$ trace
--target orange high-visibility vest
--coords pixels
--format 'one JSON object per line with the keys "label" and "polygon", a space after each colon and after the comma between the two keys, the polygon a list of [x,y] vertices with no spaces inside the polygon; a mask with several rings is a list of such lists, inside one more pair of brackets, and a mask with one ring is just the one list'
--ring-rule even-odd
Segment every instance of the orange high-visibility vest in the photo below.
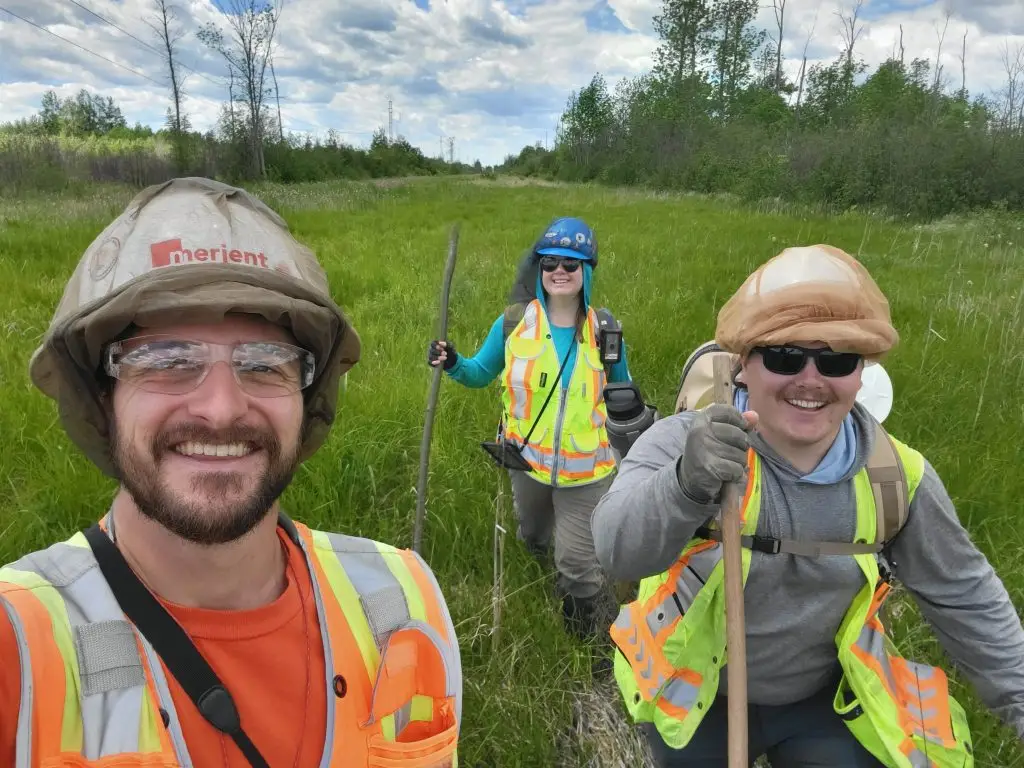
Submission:
{"label": "orange high-visibility vest", "polygon": [[[327,670],[327,731],[320,765],[326,768],[399,765],[405,768],[456,767],[462,696],[461,662],[457,638],[442,594],[430,569],[417,553],[370,540],[310,529],[281,515],[280,524],[302,550],[311,575]],[[150,644],[124,616],[104,578],[82,532],[0,569],[0,606],[12,623],[19,651],[22,684],[14,766],[4,768],[177,768],[192,764],[180,729],[162,665]],[[332,683],[342,671],[341,659],[362,658],[366,674],[354,680],[348,670],[344,706],[338,703]]]}

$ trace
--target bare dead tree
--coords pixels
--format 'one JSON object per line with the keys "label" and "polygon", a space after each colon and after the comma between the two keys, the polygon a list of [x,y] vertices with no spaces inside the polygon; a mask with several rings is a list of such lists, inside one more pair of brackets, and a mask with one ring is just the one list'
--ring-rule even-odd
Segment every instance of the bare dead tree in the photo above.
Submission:
{"label": "bare dead tree", "polygon": [[844,46],[844,55],[847,65],[852,65],[854,47],[857,40],[863,31],[863,26],[858,26],[859,17],[864,0],[856,0],[852,9],[833,12],[840,18],[841,28],[840,33]]}
{"label": "bare dead tree", "polygon": [[227,28],[226,33],[217,24],[209,23],[199,30],[198,36],[207,46],[221,54],[231,70],[239,74],[245,102],[250,154],[250,171],[260,178],[265,177],[266,171],[263,148],[266,117],[266,101],[269,91],[266,76],[268,66],[273,54],[274,38],[282,9],[283,0],[223,0],[225,7],[223,17]]}
{"label": "bare dead tree", "polygon": [[797,119],[799,119],[801,106],[803,89],[805,80],[807,60],[807,52],[815,30],[818,18],[818,9],[816,9],[814,19],[804,44],[802,55],[802,59],[799,77],[796,110]]}
{"label": "bare dead tree", "polygon": [[173,106],[173,111],[169,116],[170,127],[179,172],[183,171],[186,163],[184,140],[184,132],[188,130],[188,121],[182,110],[182,104],[184,97],[184,82],[177,56],[177,44],[184,34],[177,22],[176,9],[165,0],[153,0],[156,13],[155,20],[145,20],[146,24],[151,28],[159,40],[161,56],[168,73]]}
{"label": "bare dead tree", "polygon": [[1011,132],[1017,132],[1021,126],[1021,112],[1024,107],[1021,91],[1024,86],[1024,45],[1018,43],[1012,51],[1008,42],[1004,40],[1001,59],[1006,77],[1006,84],[1001,94],[1003,100],[1002,109],[1002,121],[1004,129]]}
{"label": "bare dead tree", "polygon": [[932,90],[937,93],[940,89],[941,81],[941,75],[943,68],[941,61],[941,56],[942,48],[952,12],[948,6],[945,15],[944,24],[941,33],[937,33],[938,41]]}
{"label": "bare dead tree", "polygon": [[782,74],[782,54],[784,31],[784,20],[785,16],[786,0],[773,0],[773,5],[778,33],[776,41],[775,64],[775,89],[777,94],[781,91],[783,79]]}
{"label": "bare dead tree", "polygon": [[277,108],[279,140],[283,142],[283,123],[281,114],[280,97],[279,89],[273,62],[273,58],[271,56],[270,63],[271,72],[274,84],[274,90],[277,104]]}
{"label": "bare dead tree", "polygon": [[966,60],[967,40],[968,30],[965,29],[962,42],[962,47],[960,55],[958,57],[961,64],[961,87],[959,92],[962,98],[966,98],[967,91],[966,88]]}
{"label": "bare dead tree", "polygon": [[234,89],[234,83],[235,79],[234,74],[234,68],[229,65],[229,109],[231,133],[232,140],[234,138],[236,129],[234,106],[235,102]]}
{"label": "bare dead tree", "polygon": [[903,42],[903,28],[902,23],[899,26],[900,31],[899,40],[899,60],[901,67],[904,65],[905,57],[905,50]]}

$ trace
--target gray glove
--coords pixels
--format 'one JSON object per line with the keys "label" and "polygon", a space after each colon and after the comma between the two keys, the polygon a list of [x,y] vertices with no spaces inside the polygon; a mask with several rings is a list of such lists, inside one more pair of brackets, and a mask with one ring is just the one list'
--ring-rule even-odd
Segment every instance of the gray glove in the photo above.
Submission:
{"label": "gray glove", "polygon": [[681,489],[697,503],[711,503],[719,500],[723,484],[727,482],[744,482],[746,474],[746,456],[748,448],[748,433],[751,428],[736,408],[722,404],[711,404],[699,414],[687,435],[683,455],[677,465],[677,474]]}

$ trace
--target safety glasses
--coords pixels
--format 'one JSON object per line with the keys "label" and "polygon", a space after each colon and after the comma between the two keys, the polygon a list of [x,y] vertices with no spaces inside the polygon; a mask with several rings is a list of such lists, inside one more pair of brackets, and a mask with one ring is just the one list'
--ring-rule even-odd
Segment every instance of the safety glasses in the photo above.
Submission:
{"label": "safety glasses", "polygon": [[315,366],[314,355],[309,351],[287,343],[275,341],[254,341],[228,345],[157,335],[145,335],[110,344],[105,353],[105,369],[108,374],[129,385],[151,393],[179,395],[193,391],[204,381],[214,364],[222,361],[228,363],[240,388],[251,396],[264,398],[288,395],[308,387],[313,381]]}
{"label": "safety glasses", "polygon": [[836,352],[827,348],[813,349],[790,345],[756,347],[753,351],[758,352],[761,356],[764,367],[774,374],[792,376],[801,372],[809,359],[813,359],[820,374],[825,377],[835,378],[848,376],[855,371],[862,358],[858,353]]}
{"label": "safety glasses", "polygon": [[579,259],[553,256],[542,256],[539,263],[541,268],[544,272],[552,273],[561,265],[566,272],[572,273],[579,269],[581,263]]}

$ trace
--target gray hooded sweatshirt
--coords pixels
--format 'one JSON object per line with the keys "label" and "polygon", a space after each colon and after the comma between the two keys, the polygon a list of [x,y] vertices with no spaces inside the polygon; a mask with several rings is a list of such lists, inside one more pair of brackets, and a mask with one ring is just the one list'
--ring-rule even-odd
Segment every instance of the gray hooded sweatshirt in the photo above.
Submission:
{"label": "gray hooded sweatshirt", "polygon": [[[926,459],[924,475],[909,510],[909,519],[892,547],[893,573],[915,600],[946,652],[971,682],[983,702],[1024,740],[1024,631],[1004,585],[964,529],[940,478]],[[815,693],[831,682],[837,669],[836,633],[851,602],[863,584],[863,574],[852,556],[836,555],[815,558],[753,551],[745,593],[745,609],[749,702],[775,706],[795,702]],[[676,470],[695,414],[686,412],[659,419],[637,441],[623,460],[613,484],[594,510],[592,525],[598,559],[611,579],[631,581],[663,572],[675,561],[697,528],[717,514],[717,505],[698,504],[681,491]],[[874,442],[874,420],[858,403],[852,413],[857,436],[857,455],[850,472],[834,485],[816,485],[800,481],[798,471],[754,433],[749,442],[762,459],[762,504],[756,534],[777,538],[826,541],[853,541],[856,517],[852,478],[865,464]],[[719,692],[726,693],[727,673],[723,668]]]}

